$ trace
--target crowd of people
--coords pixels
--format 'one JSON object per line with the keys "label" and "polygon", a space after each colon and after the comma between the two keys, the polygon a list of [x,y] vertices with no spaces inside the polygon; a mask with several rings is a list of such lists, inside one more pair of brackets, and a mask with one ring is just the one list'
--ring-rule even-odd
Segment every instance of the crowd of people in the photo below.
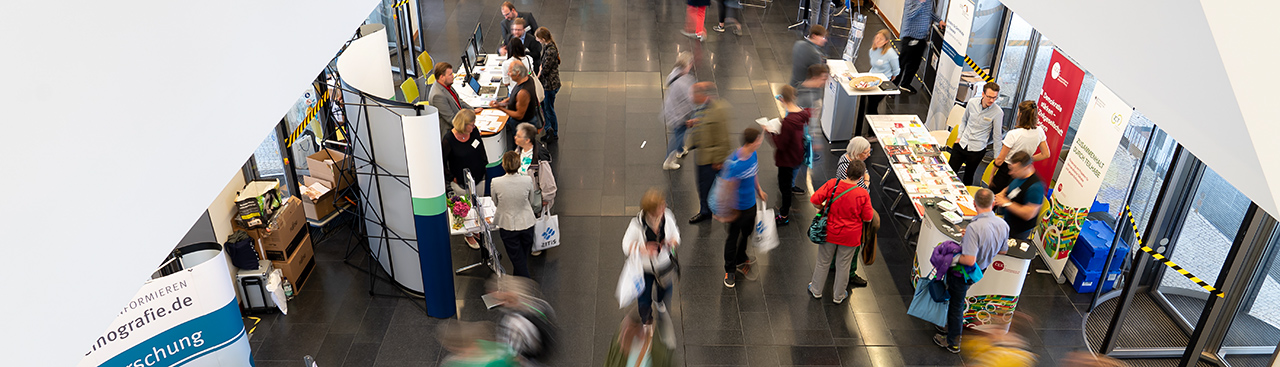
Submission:
{"label": "crowd of people", "polygon": [[[666,92],[661,117],[670,134],[662,169],[670,171],[682,169],[681,160],[693,152],[699,205],[688,224],[699,224],[712,219],[724,223],[728,234],[724,244],[722,285],[733,289],[740,280],[755,281],[758,272],[746,250],[759,219],[784,227],[792,223],[795,196],[807,196],[818,213],[808,231],[818,248],[808,292],[817,300],[830,292],[830,300],[839,305],[851,296],[850,289],[869,285],[857,272],[859,258],[871,256],[881,218],[873,207],[868,159],[874,154],[871,140],[851,136],[845,153],[839,156],[834,177],[810,192],[801,174],[826,152],[814,140],[830,70],[826,64],[826,29],[815,24],[793,45],[791,78],[776,91],[784,113],[776,129],[744,128],[736,145],[730,140],[731,104],[718,96],[716,83],[698,80],[694,72],[698,61],[691,52],[680,52],[664,82]],[[560,87],[558,50],[551,32],[508,1],[502,5],[504,42],[500,52],[510,95],[481,107],[466,105],[447,82],[433,85],[429,99],[450,127],[442,142],[447,180],[456,191],[465,184],[464,168],[476,183],[490,182],[488,194],[497,206],[495,223],[514,274],[490,282],[490,292],[503,314],[497,325],[455,322],[441,329],[443,343],[452,354],[445,366],[500,366],[532,363],[547,354],[554,339],[554,311],[539,295],[528,265],[537,217],[551,213],[555,194],[551,152],[542,142],[556,141],[559,128],[555,112],[555,96]],[[973,195],[977,214],[968,225],[943,275],[951,295],[946,326],[940,327],[933,341],[950,352],[959,353],[965,295],[974,273],[984,271],[996,254],[1007,250],[1007,238],[1028,238],[1043,203],[1045,188],[1032,163],[1049,157],[1044,132],[1037,125],[1035,103],[1019,103],[1015,129],[1002,134],[1003,111],[997,104],[999,85],[988,82],[980,95],[969,101],[950,147],[950,165],[972,187],[983,158],[996,146],[992,181]],[[608,359],[619,365],[660,365],[669,360],[675,336],[670,327],[661,327],[680,274],[677,250],[682,241],[675,211],[667,205],[666,193],[656,188],[646,191],[622,239],[621,255],[639,264],[639,293],[622,322]],[[871,71],[883,74],[909,93],[928,26],[937,20],[924,1],[909,0],[900,47],[895,47],[892,33],[884,29],[874,34],[869,52]],[[483,108],[499,109],[510,117],[511,143],[501,157],[502,177],[486,177],[487,155],[474,120]],[[767,139],[772,146],[778,190],[776,216],[758,219],[756,209],[770,199],[758,180],[760,169],[757,153]],[[685,35],[702,40],[707,0],[689,0]],[[740,3],[734,0],[720,1],[720,20],[714,31],[740,33]],[[432,70],[438,81],[453,81],[454,67],[441,62]],[[493,256],[473,236],[466,241],[486,258]],[[880,98],[870,99],[869,114],[879,113]],[[836,271],[834,285],[826,286],[830,271]]]}

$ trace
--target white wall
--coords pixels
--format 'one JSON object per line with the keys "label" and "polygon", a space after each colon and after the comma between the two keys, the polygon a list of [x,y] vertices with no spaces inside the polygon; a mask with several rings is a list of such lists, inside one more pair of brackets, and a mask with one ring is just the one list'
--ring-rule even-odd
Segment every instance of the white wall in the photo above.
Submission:
{"label": "white wall", "polygon": [[16,331],[0,335],[0,353],[6,366],[67,366],[77,362],[161,261],[227,185],[227,181],[296,100],[298,92],[318,74],[376,5],[377,0],[302,0],[185,2],[69,0],[54,2],[0,1],[0,70],[0,106],[5,112],[6,143],[0,146],[0,169],[10,176],[0,182],[0,191],[7,194],[0,210],[0,244],[9,251],[0,263],[0,314],[6,315],[4,330]]}
{"label": "white wall", "polygon": [[233,177],[219,193],[212,203],[208,207],[215,234],[219,243],[224,243],[228,237],[233,231],[231,225],[231,221],[234,217],[234,213],[236,212],[235,201],[237,194],[247,183],[242,170],[237,169]]}
{"label": "white wall", "polygon": [[892,29],[901,32],[901,22],[905,5],[904,0],[873,0],[880,12],[884,21],[890,24]]}

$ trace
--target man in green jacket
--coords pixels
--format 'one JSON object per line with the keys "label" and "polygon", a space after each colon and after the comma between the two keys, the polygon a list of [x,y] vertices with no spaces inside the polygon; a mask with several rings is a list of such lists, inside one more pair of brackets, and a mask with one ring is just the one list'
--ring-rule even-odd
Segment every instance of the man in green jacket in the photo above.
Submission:
{"label": "man in green jacket", "polygon": [[692,117],[687,123],[693,130],[693,141],[696,148],[697,182],[700,201],[700,212],[690,219],[690,224],[704,221],[712,217],[708,199],[712,185],[730,151],[728,132],[728,124],[730,104],[717,97],[716,85],[711,82],[698,82],[692,86],[692,99],[697,106]]}

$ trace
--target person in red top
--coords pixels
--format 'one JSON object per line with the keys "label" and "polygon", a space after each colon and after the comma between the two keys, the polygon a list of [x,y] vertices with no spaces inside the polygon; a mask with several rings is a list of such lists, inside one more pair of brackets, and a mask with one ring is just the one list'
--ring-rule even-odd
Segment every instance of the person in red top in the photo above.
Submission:
{"label": "person in red top", "polygon": [[774,160],[778,169],[777,178],[778,186],[782,191],[780,195],[781,203],[775,220],[778,225],[783,226],[789,224],[789,216],[793,198],[790,188],[794,179],[796,168],[804,163],[805,149],[803,131],[811,116],[809,110],[796,106],[796,89],[789,85],[784,85],[780,91],[780,100],[787,114],[782,120],[779,131],[768,133],[775,148]]}
{"label": "person in red top", "polygon": [[[821,297],[833,255],[836,257],[837,274],[845,274],[849,272],[851,264],[862,244],[862,227],[865,222],[872,220],[873,210],[867,190],[857,185],[857,178],[865,178],[866,168],[864,162],[854,160],[847,168],[848,178],[841,180],[832,179],[815,191],[810,201],[820,212],[825,204],[830,206],[827,216],[827,243],[820,244],[813,276],[808,288],[811,295],[816,299]],[[837,276],[833,288],[833,301],[837,304],[842,303],[848,295],[848,277]]]}

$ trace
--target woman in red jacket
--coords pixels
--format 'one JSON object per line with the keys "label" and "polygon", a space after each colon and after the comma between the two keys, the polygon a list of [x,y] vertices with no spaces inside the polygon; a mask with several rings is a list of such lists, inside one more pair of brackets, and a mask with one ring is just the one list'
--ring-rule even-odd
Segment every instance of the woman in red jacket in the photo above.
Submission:
{"label": "woman in red jacket", "polygon": [[[854,160],[847,167],[848,178],[841,180],[832,179],[815,191],[810,202],[821,211],[825,203],[830,206],[827,216],[827,243],[820,244],[813,276],[808,288],[809,292],[815,298],[821,298],[833,254],[836,258],[837,274],[848,274],[852,262],[860,249],[863,223],[872,220],[873,211],[868,192],[857,185],[857,178],[865,178],[866,168],[864,162]],[[837,276],[833,289],[833,301],[837,304],[842,303],[848,295],[848,277]]]}
{"label": "woman in red jacket", "polygon": [[796,105],[796,89],[788,85],[784,85],[780,91],[780,101],[788,113],[781,121],[779,131],[768,133],[775,148],[774,162],[778,168],[777,180],[778,186],[782,191],[780,195],[781,203],[775,219],[779,227],[789,224],[789,216],[794,194],[790,190],[798,166],[804,164],[805,149],[804,142],[804,129],[809,120],[811,115],[808,109],[804,109]]}

